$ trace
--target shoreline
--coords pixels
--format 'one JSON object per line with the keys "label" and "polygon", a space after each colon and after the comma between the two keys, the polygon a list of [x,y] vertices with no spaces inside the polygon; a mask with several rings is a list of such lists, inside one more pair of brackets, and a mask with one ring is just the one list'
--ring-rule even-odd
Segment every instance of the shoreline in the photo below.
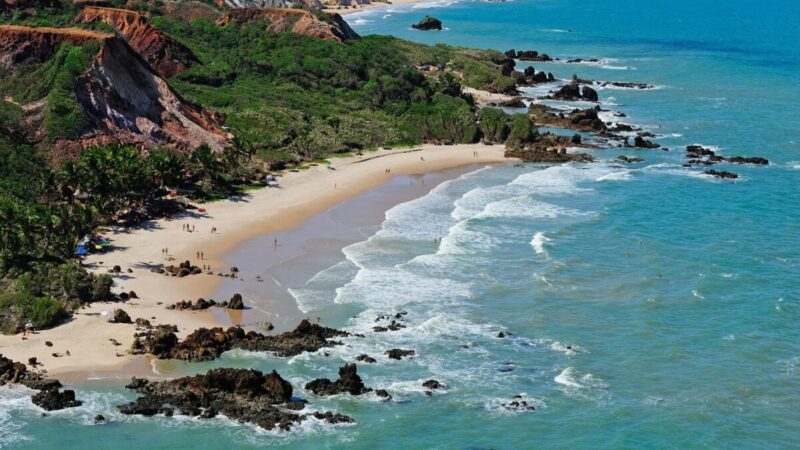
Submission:
{"label": "shoreline", "polygon": [[[477,164],[484,165],[513,161],[504,157],[504,147],[479,144],[465,144],[449,146],[426,145],[400,150],[378,150],[360,157],[352,156],[331,159],[333,170],[322,165],[279,177],[281,188],[265,188],[250,192],[243,197],[204,204],[205,213],[190,211],[169,218],[146,222],[133,229],[113,228],[102,234],[112,239],[115,249],[105,254],[92,255],[85,260],[86,267],[94,273],[105,273],[116,264],[122,267],[122,273],[114,275],[114,292],[136,291],[138,298],[126,301],[93,303],[76,312],[68,322],[54,328],[40,331],[25,340],[20,335],[0,336],[0,354],[21,362],[35,356],[48,374],[72,381],[117,375],[127,378],[133,375],[155,376],[147,357],[127,355],[135,329],[135,325],[107,323],[107,314],[118,308],[125,310],[133,320],[144,318],[154,324],[176,324],[181,338],[200,327],[223,326],[242,323],[242,311],[216,309],[217,314],[228,315],[226,321],[216,316],[212,309],[200,311],[166,310],[166,305],[182,300],[193,300],[214,294],[227,278],[203,274],[177,278],[151,273],[150,268],[188,260],[197,265],[210,264],[214,272],[228,272],[225,259],[229,253],[250,239],[267,233],[291,230],[313,217],[344,201],[383,185],[396,176],[415,175]],[[195,232],[181,231],[184,224],[195,226]],[[206,255],[201,262],[195,257],[199,250]],[[168,248],[168,258],[161,253],[162,248]],[[218,233],[210,234],[211,226],[218,228]],[[46,346],[45,341],[52,341],[53,347]]]}
{"label": "shoreline", "polygon": [[326,7],[321,10],[329,14],[338,14],[344,16],[371,10],[383,7],[388,7],[398,5],[407,5],[421,3],[425,0],[392,0],[390,1],[373,1],[368,4],[356,4],[355,7],[340,7],[336,8]]}

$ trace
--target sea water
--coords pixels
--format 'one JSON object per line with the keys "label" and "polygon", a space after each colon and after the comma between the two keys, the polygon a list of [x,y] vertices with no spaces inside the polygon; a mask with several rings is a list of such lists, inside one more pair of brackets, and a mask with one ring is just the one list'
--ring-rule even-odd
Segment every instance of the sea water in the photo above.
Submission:
{"label": "sea water", "polygon": [[[76,386],[85,406],[41,416],[22,389],[0,389],[0,445],[16,448],[253,448],[267,446],[311,448],[797,448],[800,444],[800,106],[800,8],[796,1],[686,0],[654,1],[517,0],[505,2],[440,2],[385,7],[347,17],[360,34],[390,34],[417,41],[487,48],[543,51],[563,61],[533,64],[563,80],[575,75],[596,80],[647,82],[657,90],[600,89],[601,107],[628,115],[618,120],[651,130],[668,150],[593,149],[596,164],[497,166],[478,169],[435,187],[429,194],[389,209],[379,230],[366,240],[347,246],[339,260],[290,293],[307,314],[325,310],[324,322],[365,334],[327,352],[285,359],[234,350],[216,362],[171,367],[176,375],[223,366],[278,370],[315,409],[334,410],[354,417],[356,424],[332,426],[310,420],[290,433],[267,432],[226,420],[124,417],[113,406],[134,397],[115,382],[92,381]],[[316,398],[302,390],[304,383],[321,376],[336,378],[336,368],[364,352],[379,362],[358,365],[367,386],[387,389],[395,399],[385,403],[373,395]],[[685,145],[711,145],[723,155],[764,156],[770,166],[719,166],[740,174],[737,182],[724,182],[683,167]],[[404,311],[404,329],[382,333],[372,332],[377,316]],[[436,15],[447,28],[440,32],[419,32],[409,28],[426,14]],[[416,356],[395,362],[383,353],[390,348],[415,349]],[[427,396],[421,382],[436,378],[447,387]],[[627,165],[614,162],[617,155],[640,156],[645,162]],[[566,58],[598,58],[593,64],[564,64]],[[528,402],[535,410],[510,407],[512,400]],[[95,414],[104,414],[111,423],[93,426]]]}

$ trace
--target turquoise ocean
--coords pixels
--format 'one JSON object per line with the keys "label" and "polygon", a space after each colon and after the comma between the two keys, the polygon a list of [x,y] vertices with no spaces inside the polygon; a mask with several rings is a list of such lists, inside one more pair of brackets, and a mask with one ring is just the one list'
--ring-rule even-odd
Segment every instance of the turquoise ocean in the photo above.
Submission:
{"label": "turquoise ocean", "polygon": [[[650,130],[667,150],[593,149],[597,164],[497,166],[476,169],[443,183],[424,196],[391,208],[379,230],[365,240],[345,247],[341,258],[291,293],[304,313],[322,317],[325,323],[367,334],[330,351],[330,356],[307,354],[288,359],[235,351],[214,362],[173,368],[178,374],[225,366],[277,370],[306,398],[301,386],[320,375],[335,378],[337,367],[363,352],[378,357],[378,364],[358,366],[367,386],[388,389],[395,401],[382,403],[376,396],[312,398],[312,407],[352,415],[356,424],[333,426],[309,422],[290,433],[265,432],[221,418],[210,420],[127,417],[114,413],[114,406],[134,398],[116,382],[92,381],[74,385],[85,406],[41,416],[23,391],[0,389],[0,448],[253,448],[271,446],[302,449],[445,448],[465,449],[596,448],[800,448],[800,62],[800,3],[793,0],[650,0],[517,0],[504,2],[455,1],[389,6],[346,16],[360,34],[389,34],[415,41],[497,49],[540,50],[563,60],[533,65],[562,79],[580,78],[651,83],[655,89],[599,89],[602,108],[628,115],[620,120]],[[712,147],[722,155],[764,156],[769,166],[719,166],[740,174],[737,182],[723,182],[682,166],[689,143]],[[404,330],[372,334],[377,315],[406,311]],[[417,32],[409,27],[428,13],[444,21],[445,31]],[[388,361],[382,351],[395,347],[416,349],[416,358]],[[434,377],[448,388],[426,397],[420,382]],[[646,161],[625,166],[614,161],[620,155],[639,156]],[[517,395],[536,410],[507,407]],[[588,64],[565,64],[567,58],[598,59]],[[111,423],[93,426],[94,415],[104,414]]]}

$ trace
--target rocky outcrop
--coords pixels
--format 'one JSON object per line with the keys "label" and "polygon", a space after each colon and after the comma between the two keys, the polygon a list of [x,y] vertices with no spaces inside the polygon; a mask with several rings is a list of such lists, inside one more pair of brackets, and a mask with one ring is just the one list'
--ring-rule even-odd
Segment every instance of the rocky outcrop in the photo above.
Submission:
{"label": "rocky outcrop", "polygon": [[637,135],[634,139],[634,147],[639,148],[646,148],[651,149],[660,148],[660,145],[646,139],[642,135]]}
{"label": "rocky outcrop", "polygon": [[442,22],[439,20],[431,16],[426,16],[417,23],[411,25],[414,29],[426,31],[434,30],[438,31],[442,30]]}
{"label": "rocky outcrop", "polygon": [[552,99],[568,101],[581,101],[579,100],[597,102],[598,100],[598,95],[596,91],[588,86],[584,86],[581,88],[579,83],[573,81],[573,82],[563,86],[558,90],[553,93],[551,97]]}
{"label": "rocky outcrop", "polygon": [[327,14],[318,11],[316,15],[306,10],[296,9],[265,8],[261,9],[249,8],[235,9],[228,12],[215,23],[220,26],[232,24],[240,25],[264,19],[268,22],[267,31],[274,33],[280,33],[289,32],[309,36],[314,38],[339,42],[350,40],[359,39],[358,34],[337,14]]}
{"label": "rocky outcrop", "polygon": [[144,17],[137,12],[123,9],[96,7],[86,7],[75,19],[75,23],[103,23],[110,26],[123,36],[128,43],[161,77],[169,78],[185,70],[191,65],[199,62],[197,58],[189,48],[169,37],[148,23]]}
{"label": "rocky outcrop", "polygon": [[725,157],[726,161],[737,164],[745,164],[764,165],[768,165],[769,163],[768,159],[761,157],[750,157],[734,156],[732,157],[726,158]]}
{"label": "rocky outcrop", "polygon": [[529,108],[529,113],[536,124],[573,130],[578,131],[602,133],[607,131],[607,126],[598,116],[599,111],[597,108],[581,109],[575,109],[567,113],[555,108],[541,104],[532,103]]}
{"label": "rocky outcrop", "polygon": [[[0,71],[31,70],[21,62],[43,62],[52,56],[61,44],[84,45],[91,41],[98,41],[100,49],[93,61],[83,74],[75,80],[75,95],[89,121],[79,138],[68,140],[56,138],[52,150],[53,154],[64,153],[72,154],[89,145],[117,143],[153,148],[165,145],[188,152],[201,145],[207,145],[214,150],[220,151],[227,145],[227,134],[218,125],[218,117],[184,101],[123,39],[106,34],[79,29],[61,29],[0,26]],[[33,128],[43,126],[40,120]]]}
{"label": "rocky outcrop", "polygon": [[533,85],[543,83],[554,82],[555,79],[552,73],[547,73],[543,71],[537,72],[533,66],[524,69],[524,72],[514,72],[514,78],[516,83],[520,85]]}
{"label": "rocky outcrop", "polygon": [[38,373],[29,371],[25,364],[13,361],[0,354],[0,386],[7,384],[18,384],[40,391],[32,396],[32,402],[38,406],[48,411],[57,410],[79,406],[83,403],[75,398],[75,394],[73,390],[59,390],[62,386],[58,380],[46,378],[42,375]]}
{"label": "rocky outcrop", "polygon": [[590,162],[594,160],[590,155],[583,153],[568,153],[564,151],[533,149],[507,149],[505,153],[505,157],[519,159],[524,162],[535,163],[563,163],[575,161],[580,162]]}
{"label": "rocky outcrop", "polygon": [[546,62],[554,60],[546,53],[541,53],[541,54],[537,51],[531,50],[527,50],[515,51],[513,48],[505,52],[506,56],[524,61],[533,61]]}
{"label": "rocky outcrop", "polygon": [[136,334],[130,352],[134,354],[150,354],[161,359],[175,359],[191,361],[207,361],[216,359],[224,352],[235,348],[251,351],[270,352],[283,357],[293,356],[306,352],[314,352],[340,343],[330,339],[337,337],[344,337],[350,334],[339,330],[325,327],[303,320],[295,330],[274,336],[268,336],[253,331],[245,332],[241,327],[231,327],[226,330],[219,327],[209,329],[201,328],[187,336],[183,341],[179,341],[174,331],[167,327],[162,326]]}
{"label": "rocky outcrop", "polygon": [[205,374],[158,382],[154,382],[134,378],[127,387],[141,395],[135,401],[117,407],[122,414],[150,416],[160,414],[171,416],[175,414],[209,419],[221,414],[230,419],[245,423],[251,423],[268,430],[277,428],[287,431],[294,425],[312,417],[331,423],[347,423],[353,421],[349,417],[329,412],[308,414],[300,414],[293,411],[304,409],[304,403],[300,401],[292,401],[292,386],[275,371],[267,375],[254,369],[213,369]]}
{"label": "rocky outcrop", "polygon": [[711,169],[712,170],[707,170],[702,173],[713,176],[718,178],[725,179],[737,179],[738,175],[735,173],[730,172],[726,171],[719,171]]}
{"label": "rocky outcrop", "polygon": [[392,349],[385,352],[387,356],[391,359],[401,360],[404,357],[416,355],[414,350],[396,349]]}
{"label": "rocky outcrop", "polygon": [[339,379],[333,382],[327,378],[320,379],[316,379],[306,384],[305,388],[317,395],[324,396],[342,394],[360,395],[373,390],[365,387],[361,378],[357,373],[357,366],[353,362],[340,367],[339,372]]}

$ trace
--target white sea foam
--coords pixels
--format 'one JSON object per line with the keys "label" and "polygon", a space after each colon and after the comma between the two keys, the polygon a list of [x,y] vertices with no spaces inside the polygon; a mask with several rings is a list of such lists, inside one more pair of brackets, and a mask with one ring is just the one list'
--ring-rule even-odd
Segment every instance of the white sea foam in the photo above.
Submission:
{"label": "white sea foam", "polygon": [[561,33],[568,33],[572,31],[568,30],[555,28],[551,28],[553,29],[539,29],[538,31],[542,32]]}
{"label": "white sea foam", "polygon": [[534,234],[530,244],[536,253],[542,255],[548,255],[544,247],[547,244],[551,242],[551,239],[545,236],[544,232],[538,232]]}
{"label": "white sea foam", "polygon": [[622,170],[624,171],[613,172],[603,175],[597,178],[596,181],[626,181],[632,178],[630,170]]}

